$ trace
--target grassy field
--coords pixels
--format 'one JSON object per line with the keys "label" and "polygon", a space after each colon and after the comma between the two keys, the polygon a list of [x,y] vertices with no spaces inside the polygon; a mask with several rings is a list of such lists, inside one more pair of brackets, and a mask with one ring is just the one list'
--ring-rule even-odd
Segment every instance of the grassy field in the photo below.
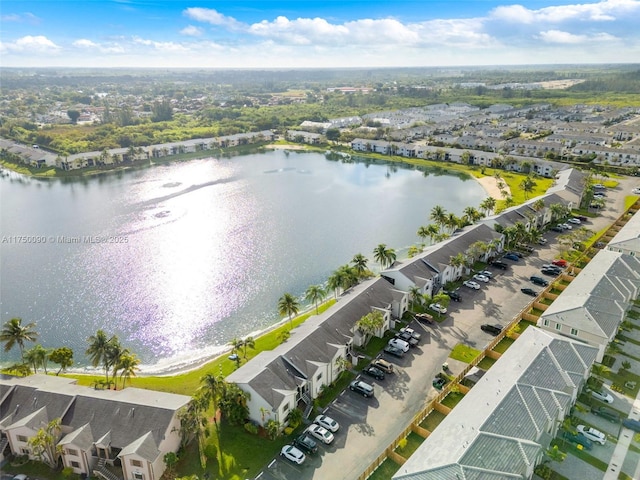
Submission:
{"label": "grassy field", "polygon": [[469,363],[473,360],[479,355],[480,355],[481,351],[473,348],[469,346],[462,343],[459,343],[454,347],[449,356],[450,358],[464,362]]}

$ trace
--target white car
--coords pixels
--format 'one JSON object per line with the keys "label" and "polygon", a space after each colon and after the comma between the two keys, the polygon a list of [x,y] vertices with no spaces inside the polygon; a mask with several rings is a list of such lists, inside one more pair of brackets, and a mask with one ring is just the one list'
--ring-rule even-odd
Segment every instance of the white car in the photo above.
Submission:
{"label": "white car", "polygon": [[478,272],[479,275],[482,275],[486,277],[491,278],[493,277],[493,273],[489,271],[485,270]]}
{"label": "white car", "polygon": [[595,184],[594,183],[593,188],[598,189],[606,189],[606,186],[602,184],[598,183],[599,184]]}
{"label": "white car", "polygon": [[463,282],[463,285],[467,287],[473,289],[478,290],[480,289],[480,285],[479,284],[475,282],[470,280],[467,280]]}
{"label": "white car", "polygon": [[333,419],[325,415],[319,415],[315,418],[314,423],[315,423],[334,433],[338,431],[340,425]]}
{"label": "white car", "polygon": [[473,277],[474,279],[482,282],[485,283],[489,282],[489,277],[486,276],[482,274],[475,274]]}
{"label": "white car", "polygon": [[294,446],[290,445],[284,445],[281,450],[281,455],[292,462],[299,465],[303,463],[305,459],[305,454],[300,450]]}
{"label": "white car", "polygon": [[582,425],[578,425],[576,428],[577,430],[590,440],[596,442],[601,443],[599,444],[604,445],[606,441],[606,435],[602,432],[593,428]]}
{"label": "white car", "polygon": [[581,221],[577,218],[569,218],[567,221],[567,222],[578,225],[579,224],[581,224]]}
{"label": "white car", "polygon": [[406,353],[409,349],[410,347],[409,343],[403,340],[396,338],[395,338],[388,341],[388,345],[399,349]]}
{"label": "white car", "polygon": [[631,193],[636,195],[640,195],[640,188],[637,187],[637,188],[632,189]]}
{"label": "white car", "polygon": [[330,444],[333,442],[334,438],[333,434],[321,426],[314,423],[307,428],[306,432],[308,433],[325,444]]}
{"label": "white car", "polygon": [[430,309],[437,312],[441,314],[446,314],[447,312],[447,308],[443,306],[438,303],[433,303],[429,305],[429,309]]}
{"label": "white car", "polygon": [[541,245],[543,245],[547,244],[547,240],[544,238],[540,238],[537,243]]}
{"label": "white car", "polygon": [[561,223],[561,227],[566,230],[572,230],[573,227],[567,223],[563,223],[562,225]]}
{"label": "white car", "polygon": [[595,390],[591,391],[591,396],[601,401],[609,404],[613,403],[614,399],[613,396],[604,391],[598,391]]}

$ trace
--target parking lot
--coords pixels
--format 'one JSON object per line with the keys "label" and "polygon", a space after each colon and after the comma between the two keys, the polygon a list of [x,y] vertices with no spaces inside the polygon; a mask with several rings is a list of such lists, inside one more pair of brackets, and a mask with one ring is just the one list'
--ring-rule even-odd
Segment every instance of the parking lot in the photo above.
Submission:
{"label": "parking lot", "polygon": [[[543,236],[549,241],[545,246],[536,246],[535,251],[518,261],[504,260],[510,265],[506,271],[488,266],[494,277],[478,290],[460,286],[461,302],[450,302],[447,319],[433,327],[414,322],[410,325],[423,335],[417,348],[413,348],[401,359],[383,353],[383,358],[396,365],[396,372],[379,381],[367,376],[363,380],[375,386],[375,397],[367,399],[357,393],[346,390],[327,408],[326,413],[340,423],[340,430],[336,432],[334,442],[329,446],[319,444],[318,454],[309,456],[303,465],[297,466],[283,459],[275,459],[263,473],[261,478],[276,479],[354,479],[368,467],[407,426],[413,418],[438,392],[431,385],[432,378],[440,371],[444,362],[449,362],[455,374],[455,363],[447,359],[455,345],[462,343],[481,350],[495,337],[480,330],[480,324],[487,323],[505,325],[534,299],[521,292],[521,288],[530,287],[539,292],[543,287],[533,285],[529,279],[532,275],[541,276],[552,283],[553,277],[540,275],[540,267],[552,261],[558,253],[556,237],[560,233],[548,232]],[[609,225],[618,217],[624,206],[624,198],[637,183],[636,179],[627,179],[622,186],[607,193],[606,207],[599,216],[583,225],[596,233]],[[599,448],[598,457],[608,463],[615,446],[611,442]],[[622,398],[616,401],[628,403],[619,407],[631,408],[631,400]],[[593,425],[600,425],[602,419],[588,413],[595,418]],[[606,425],[608,434],[617,435]]]}

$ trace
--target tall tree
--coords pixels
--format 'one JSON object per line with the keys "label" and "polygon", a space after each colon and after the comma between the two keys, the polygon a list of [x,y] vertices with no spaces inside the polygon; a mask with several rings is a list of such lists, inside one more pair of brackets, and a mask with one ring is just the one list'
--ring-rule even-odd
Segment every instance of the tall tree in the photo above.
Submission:
{"label": "tall tree", "polygon": [[244,359],[248,358],[247,357],[247,348],[255,349],[255,341],[253,337],[249,336],[244,338],[242,342],[243,354]]}
{"label": "tall tree", "polygon": [[106,333],[100,328],[96,333],[88,338],[89,347],[87,349],[85,353],[89,358],[94,369],[100,365],[104,368],[106,381],[108,384],[109,380],[110,358],[111,341],[118,338],[114,336],[108,338]]}
{"label": "tall tree", "polygon": [[496,199],[492,197],[487,197],[480,203],[479,207],[485,214],[487,216],[494,212],[496,207],[496,203],[497,203]]}
{"label": "tall tree", "polygon": [[278,311],[280,315],[288,315],[289,319],[290,326],[292,329],[292,317],[298,314],[299,310],[299,304],[297,300],[294,296],[289,293],[285,293],[278,301]]}
{"label": "tall tree", "polygon": [[367,271],[367,265],[368,261],[366,257],[360,253],[357,253],[353,258],[351,262],[356,273],[359,278],[364,277]]}
{"label": "tall tree", "polygon": [[132,376],[136,376],[136,373],[139,369],[140,360],[135,354],[131,353],[127,350],[126,352],[120,355],[118,362],[119,363],[120,377],[122,381],[122,388],[125,388],[126,381],[129,381]]}
{"label": "tall tree", "polygon": [[33,368],[34,373],[37,373],[37,368],[43,368],[45,374],[47,374],[47,369],[48,357],[49,353],[41,344],[36,344],[35,346],[25,352],[25,361],[30,364]]}
{"label": "tall tree", "polygon": [[446,225],[446,212],[444,208],[440,205],[435,205],[431,210],[429,219],[433,221],[437,225],[441,227]]}
{"label": "tall tree", "polygon": [[28,439],[28,443],[31,448],[34,455],[41,461],[53,469],[57,468],[59,458],[62,453],[62,446],[58,445],[61,435],[61,419],[57,418],[50,421],[46,426],[41,428],[37,431],[36,435]]}
{"label": "tall tree", "polygon": [[318,304],[324,299],[326,295],[326,291],[324,289],[321,285],[312,285],[307,288],[305,294],[305,299],[309,302],[315,304],[316,314],[319,314],[318,308]]}
{"label": "tall tree", "polygon": [[365,338],[364,345],[368,344],[369,337],[373,335],[380,329],[384,326],[384,317],[381,311],[377,310],[373,310],[373,311],[365,315],[358,320],[355,325],[358,330],[363,334]]}
{"label": "tall tree", "polygon": [[73,352],[70,348],[66,347],[61,347],[51,351],[49,354],[49,360],[54,363],[61,365],[59,369],[56,373],[57,376],[63,371],[72,366],[74,362],[73,357]]}
{"label": "tall tree", "polygon": [[35,342],[39,334],[34,330],[35,326],[35,323],[30,323],[23,326],[21,318],[13,318],[4,324],[2,331],[0,333],[0,341],[4,343],[4,351],[8,353],[16,344],[19,347],[22,361],[24,364],[24,344],[26,341]]}
{"label": "tall tree", "polygon": [[395,262],[396,258],[396,254],[394,249],[387,248],[386,244],[379,244],[374,250],[374,259],[380,264],[383,269],[391,265]]}
{"label": "tall tree", "polygon": [[215,416],[218,409],[218,404],[225,387],[225,383],[222,377],[209,372],[202,376],[200,380],[201,385],[199,389],[199,393],[207,403],[207,405],[213,406],[214,416]]}

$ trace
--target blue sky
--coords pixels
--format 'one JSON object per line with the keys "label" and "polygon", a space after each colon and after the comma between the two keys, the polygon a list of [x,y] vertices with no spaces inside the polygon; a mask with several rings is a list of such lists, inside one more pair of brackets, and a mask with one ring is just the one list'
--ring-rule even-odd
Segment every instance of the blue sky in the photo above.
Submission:
{"label": "blue sky", "polygon": [[489,65],[585,63],[640,63],[640,0],[565,1],[525,0],[518,3],[489,0],[332,0],[264,1],[246,0],[223,1],[122,0],[2,0],[0,7],[0,65],[7,66],[260,68],[299,68]]}

